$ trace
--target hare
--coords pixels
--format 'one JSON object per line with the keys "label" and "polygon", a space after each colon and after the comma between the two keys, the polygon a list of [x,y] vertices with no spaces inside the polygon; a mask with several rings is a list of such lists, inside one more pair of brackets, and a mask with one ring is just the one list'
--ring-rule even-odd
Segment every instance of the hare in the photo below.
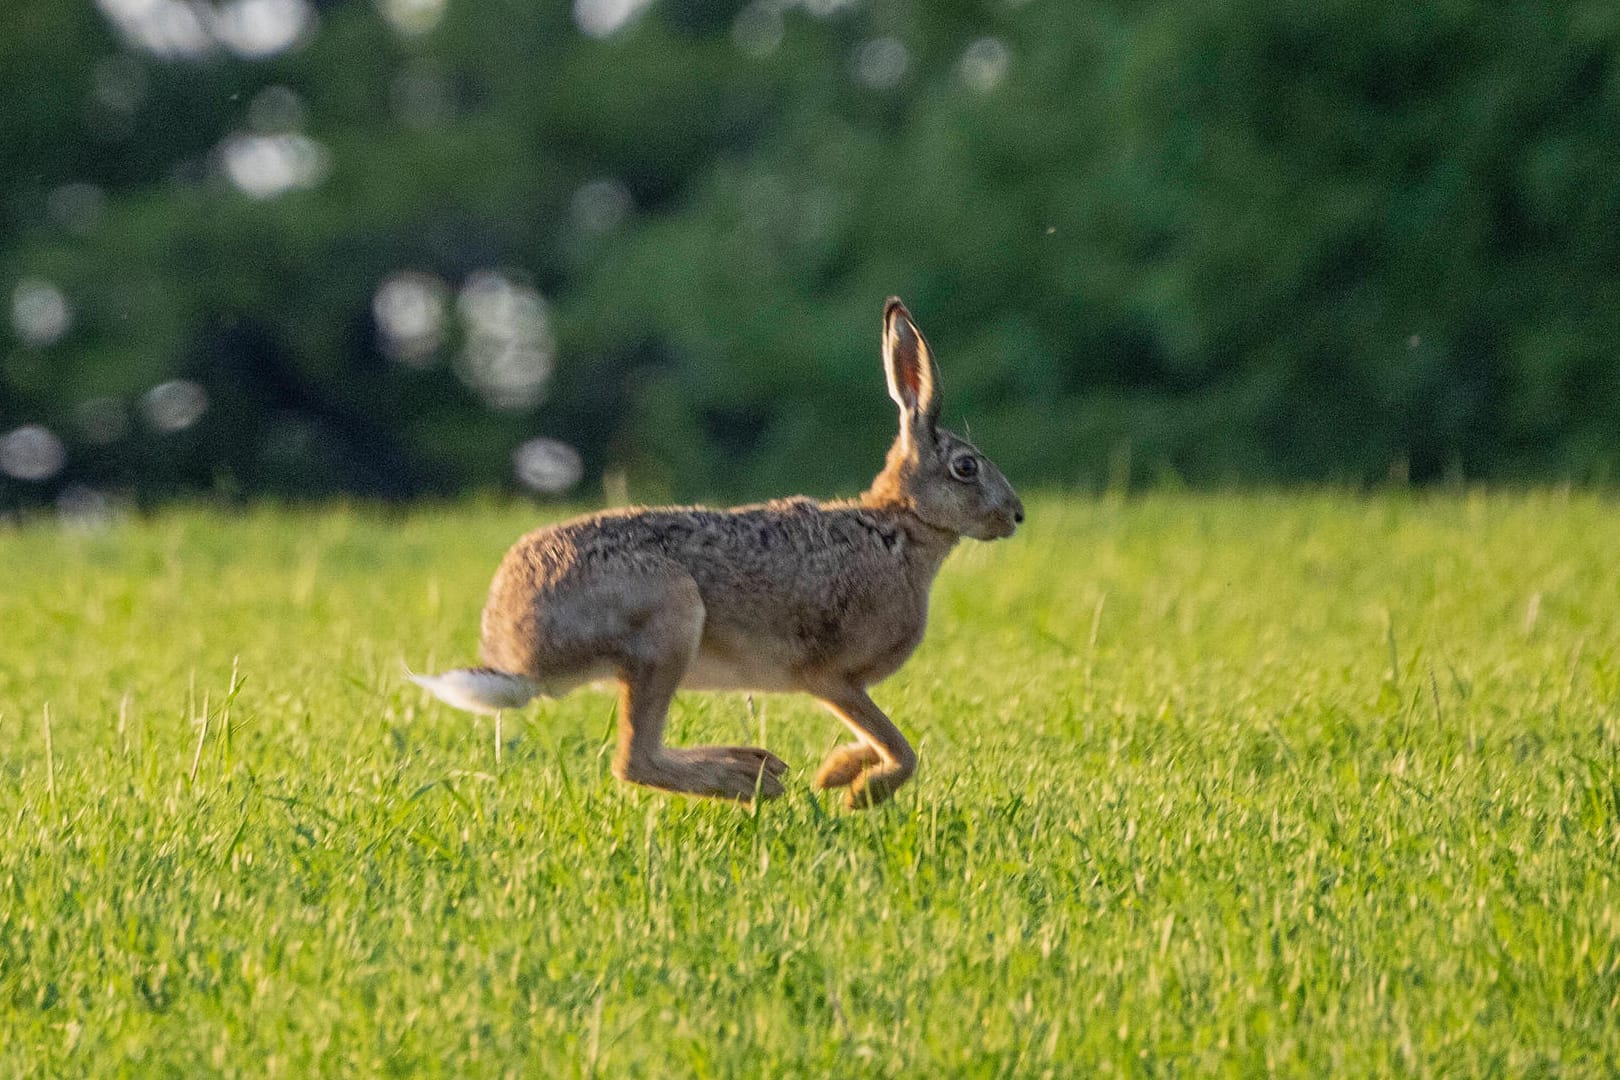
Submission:
{"label": "hare", "polygon": [[885,801],[913,774],[917,756],[901,732],[868,695],[867,688],[899,670],[924,636],[930,587],[942,563],[963,535],[984,541],[1011,536],[1024,518],[1024,507],[1003,474],[966,440],[938,426],[941,402],[937,369],[928,345],[898,298],[890,298],[883,311],[882,351],[889,392],[901,411],[899,431],[882,470],[865,493],[850,501],[819,502],[800,497],[726,510],[691,508],[609,510],[529,532],[510,549],[495,575],[482,617],[482,659],[486,666],[412,678],[439,698],[462,709],[490,712],[522,705],[536,695],[560,696],[581,683],[613,677],[621,687],[614,775],[623,780],[664,790],[745,801],[782,794],[786,763],[763,748],[740,746],[669,747],[663,740],[667,709],[677,688],[807,692],[822,701],[856,736],[828,754],[814,781],[820,789],[847,787],[846,806],[858,808]]}

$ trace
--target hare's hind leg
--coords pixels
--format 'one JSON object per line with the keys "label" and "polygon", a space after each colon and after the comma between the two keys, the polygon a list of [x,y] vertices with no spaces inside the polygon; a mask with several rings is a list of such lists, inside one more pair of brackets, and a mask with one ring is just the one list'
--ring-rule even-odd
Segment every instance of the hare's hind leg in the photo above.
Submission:
{"label": "hare's hind leg", "polygon": [[816,778],[816,785],[822,788],[850,786],[845,802],[850,809],[864,808],[887,800],[916,771],[916,754],[900,731],[861,688],[851,687],[820,700],[858,736],[859,742],[839,746],[829,754]]}
{"label": "hare's hind leg", "polygon": [[624,643],[620,660],[621,703],[619,713],[619,741],[614,767],[615,776],[627,781],[665,790],[748,801],[756,796],[775,797],[784,793],[779,777],[786,772],[786,764],[763,748],[716,746],[673,748],[662,743],[667,712],[675,690],[696,653],[704,620],[704,608],[695,583],[683,569],[664,582],[656,602],[630,639]]}

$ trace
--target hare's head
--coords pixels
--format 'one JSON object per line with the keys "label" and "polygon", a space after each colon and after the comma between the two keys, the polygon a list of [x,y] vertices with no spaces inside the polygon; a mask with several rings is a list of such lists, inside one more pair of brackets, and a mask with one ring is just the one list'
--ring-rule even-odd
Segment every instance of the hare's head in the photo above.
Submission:
{"label": "hare's head", "polygon": [[903,505],[928,525],[953,533],[987,541],[1012,535],[1024,518],[1024,507],[1002,472],[965,438],[938,425],[941,403],[939,374],[928,345],[898,297],[888,299],[884,309],[882,349],[890,395],[900,407],[900,433],[888,455],[887,466],[874,485],[874,491]]}

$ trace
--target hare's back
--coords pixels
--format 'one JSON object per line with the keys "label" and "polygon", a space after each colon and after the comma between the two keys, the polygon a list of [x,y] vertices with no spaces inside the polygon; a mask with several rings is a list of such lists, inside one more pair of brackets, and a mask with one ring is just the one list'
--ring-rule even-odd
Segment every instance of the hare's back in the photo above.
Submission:
{"label": "hare's back", "polygon": [[811,689],[829,675],[840,681],[854,673],[886,675],[899,666],[920,640],[926,617],[926,590],[918,591],[907,572],[903,538],[894,526],[859,508],[798,499],[727,511],[707,511],[701,519],[660,522],[676,541],[663,549],[693,576],[707,611],[701,646],[686,685],[712,688]]}
{"label": "hare's back", "polygon": [[897,667],[920,639],[926,612],[926,592],[919,596],[905,573],[902,537],[883,520],[857,508],[797,499],[729,510],[690,508],[608,511],[531,532],[514,545],[495,577],[484,619],[484,656],[494,666],[533,672],[562,664],[576,666],[632,630],[662,598],[675,576],[691,579],[705,610],[701,643],[686,686],[796,690],[829,668],[860,670]]}

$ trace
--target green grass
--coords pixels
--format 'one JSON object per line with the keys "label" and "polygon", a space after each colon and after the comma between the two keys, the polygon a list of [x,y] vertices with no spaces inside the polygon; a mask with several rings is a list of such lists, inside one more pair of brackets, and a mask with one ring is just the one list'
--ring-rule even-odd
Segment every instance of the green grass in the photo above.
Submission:
{"label": "green grass", "polygon": [[671,717],[676,741],[765,740],[794,766],[790,796],[756,811],[635,791],[608,776],[613,697],[590,689],[509,718],[498,768],[491,725],[426,701],[399,669],[471,661],[487,577],[533,511],[475,506],[404,514],[181,511],[87,535],[44,525],[0,532],[0,1075],[888,1076],[1288,1075],[1615,1076],[1620,1055],[1620,504],[1594,496],[1532,495],[1151,497],[1126,501],[1032,500],[1030,526],[1014,541],[959,550],[936,585],[932,633],[910,665],[874,694],[921,747],[922,769],[892,807],[855,815],[808,791],[808,776],[842,732],[807,698],[683,695]]}

